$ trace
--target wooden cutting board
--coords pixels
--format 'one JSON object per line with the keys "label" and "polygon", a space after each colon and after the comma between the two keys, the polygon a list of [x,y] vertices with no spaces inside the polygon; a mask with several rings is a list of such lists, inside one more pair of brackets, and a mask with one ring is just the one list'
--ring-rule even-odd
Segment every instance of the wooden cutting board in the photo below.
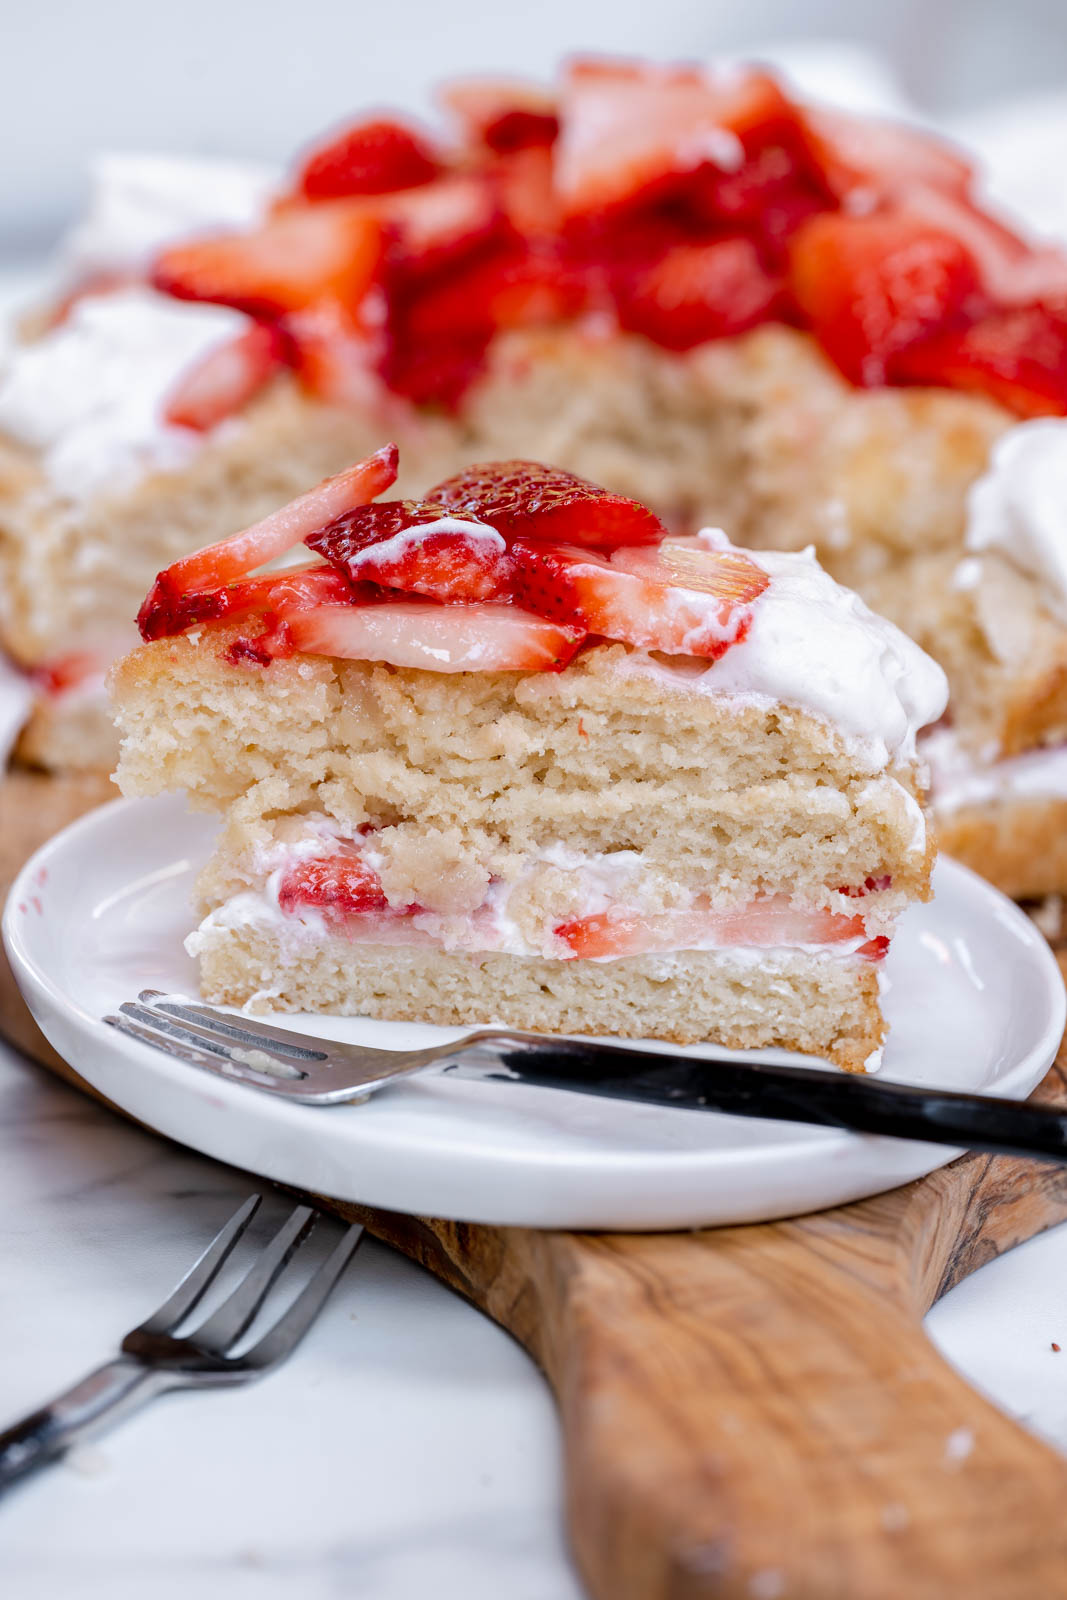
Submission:
{"label": "wooden cutting board", "polygon": [[[925,1338],[921,1319],[937,1297],[991,1258],[1067,1217],[1067,1170],[1003,1158],[967,1156],[930,1177],[869,1201],[782,1223],[661,1235],[598,1235],[491,1228],[335,1207],[424,1265],[515,1335],[544,1370],[558,1400],[566,1454],[568,1523],[575,1559],[594,1600],[947,1600],[1044,1600],[1067,1592],[1067,1461],[1004,1416],[949,1367]],[[6,880],[41,839],[107,793],[97,780],[64,783],[19,773],[0,785],[0,876]],[[36,1032],[5,970],[0,1025],[8,1037],[79,1083]],[[1067,1106],[1067,1078],[1058,1061],[1037,1096]]]}

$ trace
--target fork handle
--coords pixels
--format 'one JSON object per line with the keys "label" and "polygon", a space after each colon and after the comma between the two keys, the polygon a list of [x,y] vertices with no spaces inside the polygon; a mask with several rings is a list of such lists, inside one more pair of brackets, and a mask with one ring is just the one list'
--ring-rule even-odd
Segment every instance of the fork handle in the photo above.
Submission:
{"label": "fork handle", "polygon": [[37,1469],[61,1457],[105,1421],[109,1423],[144,1402],[166,1385],[164,1375],[133,1360],[123,1357],[102,1366],[44,1406],[0,1432],[0,1493]]}

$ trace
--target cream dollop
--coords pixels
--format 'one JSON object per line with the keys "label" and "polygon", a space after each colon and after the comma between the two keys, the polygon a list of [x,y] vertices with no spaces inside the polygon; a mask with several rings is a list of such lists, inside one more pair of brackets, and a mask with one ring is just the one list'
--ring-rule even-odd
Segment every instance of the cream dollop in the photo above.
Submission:
{"label": "cream dollop", "polygon": [[1067,420],[1048,418],[1021,423],[1008,430],[994,445],[989,469],[974,485],[969,495],[966,546],[973,556],[994,550],[1041,584],[1044,607],[1058,619],[1067,624]]}
{"label": "cream dollop", "polygon": [[[822,569],[811,547],[800,553],[744,552],[770,576],[770,584],[753,605],[748,634],[700,675],[708,690],[760,696],[798,708],[836,727],[874,771],[891,762],[914,760],[917,731],[940,718],[948,699],[948,684],[942,669],[894,624],[872,612],[856,594],[837,583]],[[700,536],[712,548],[729,548],[725,534],[707,529]]]}
{"label": "cream dollop", "polygon": [[212,159],[143,154],[108,153],[98,156],[90,165],[90,191],[87,211],[60,246],[61,267],[71,279],[143,267],[161,246],[181,238],[218,229],[252,227],[262,218],[280,182],[280,174],[264,165]]}
{"label": "cream dollop", "polygon": [[182,375],[213,349],[250,326],[244,314],[219,306],[176,301],[141,287],[78,301],[65,321],[39,339],[10,349],[0,376],[0,429],[42,453],[42,467],[53,488],[74,502],[83,502],[99,491],[129,488],[150,471],[180,470],[192,460],[202,443],[202,434],[166,423],[164,403]]}

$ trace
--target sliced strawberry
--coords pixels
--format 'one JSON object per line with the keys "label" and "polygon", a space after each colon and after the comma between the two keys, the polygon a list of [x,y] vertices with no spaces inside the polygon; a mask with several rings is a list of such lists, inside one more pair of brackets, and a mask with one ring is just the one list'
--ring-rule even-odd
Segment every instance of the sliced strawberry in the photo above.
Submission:
{"label": "sliced strawberry", "polygon": [[516,570],[514,586],[518,602],[547,617],[577,625],[594,634],[645,648],[715,660],[745,633],[750,619],[749,606],[767,588],[768,576],[743,554],[667,543],[653,549],[618,549],[608,558],[574,546],[548,545],[521,540],[512,547]]}
{"label": "sliced strawberry", "polygon": [[380,224],[361,202],[341,202],[294,206],[281,210],[252,232],[215,235],[167,248],[156,259],[151,279],[157,289],[181,299],[203,300],[232,305],[253,315],[270,317],[302,309],[326,298],[356,307],[375,281],[382,257],[383,240]]}
{"label": "sliced strawberry", "polygon": [[379,371],[384,339],[377,312],[384,319],[384,296],[374,287],[355,310],[337,301],[325,300],[285,317],[281,323],[296,371],[307,390],[326,403],[351,409],[380,407],[381,381]]}
{"label": "sliced strawberry", "polygon": [[791,286],[795,299],[826,351],[851,381],[874,386],[886,382],[889,363],[897,354],[962,315],[979,294],[977,272],[968,251],[953,235],[933,228],[927,221],[903,212],[885,212],[861,217],[836,213],[814,217],[801,228],[791,245]]}
{"label": "sliced strawberry", "polygon": [[994,312],[967,328],[945,332],[902,353],[892,364],[893,381],[955,388],[983,394],[1020,416],[1067,415],[1067,310],[1039,305]]}
{"label": "sliced strawberry", "polygon": [[145,640],[175,635],[196,624],[252,613],[264,614],[310,608],[327,603],[351,603],[365,597],[364,591],[333,567],[316,565],[226,584],[217,589],[193,590],[174,596],[166,606],[158,606],[138,620]]}
{"label": "sliced strawberry", "polygon": [[973,259],[983,291],[1000,307],[1018,306],[1067,295],[1067,256],[1057,246],[1034,247],[1000,220],[978,209],[967,197],[945,193],[934,188],[917,186],[909,193],[906,204],[909,211],[956,238]]}
{"label": "sliced strawberry", "polygon": [[509,598],[512,564],[504,539],[490,527],[453,518],[444,506],[427,502],[399,501],[379,503],[352,511],[309,538],[308,545],[354,579],[443,601],[480,601]]}
{"label": "sliced strawberry", "polygon": [[965,156],[951,145],[922,130],[901,123],[822,108],[806,107],[801,114],[809,148],[830,190],[842,201],[860,190],[876,199],[893,194],[909,195],[918,185],[965,197],[973,181],[973,168]]}
{"label": "sliced strawberry", "polygon": [[856,953],[865,959],[871,961],[880,961],[887,955],[890,947],[890,941],[887,936],[881,935],[870,940],[860,946]]}
{"label": "sliced strawberry", "polygon": [[429,602],[399,601],[369,606],[325,606],[308,613],[287,618],[294,648],[311,653],[350,659],[385,662],[398,667],[419,668],[435,672],[537,670],[561,670],[574,655],[584,636],[580,628],[561,626],[513,606],[493,604],[437,605]]}
{"label": "sliced strawberry", "polygon": [[190,591],[216,590],[286,553],[308,535],[357,505],[366,503],[385,490],[396,480],[398,457],[396,445],[385,445],[370,457],[323,483],[248,529],[182,559],[159,574],[137,617],[138,625],[145,639],[180,631],[188,622],[173,623]]}
{"label": "sliced strawberry", "polygon": [[487,177],[480,174],[458,174],[443,177],[417,190],[388,196],[374,203],[374,213],[394,235],[393,268],[425,276],[478,245],[499,231],[503,220],[500,206]]}
{"label": "sliced strawberry", "polygon": [[238,337],[212,350],[181,378],[165,403],[164,419],[171,424],[206,432],[243,408],[276,373],[281,365],[282,343],[276,330],[264,324],[254,324]]}
{"label": "sliced strawberry", "polygon": [[768,272],[753,241],[741,237],[701,243],[680,243],[646,264],[614,276],[615,299],[621,327],[642,334],[668,349],[686,350],[712,338],[738,333],[770,317],[782,296],[783,280]]}
{"label": "sliced strawberry", "polygon": [[[682,911],[644,916],[610,910],[558,925],[554,931],[575,957],[583,959],[609,959],[634,954],[675,950],[704,945],[727,947],[743,945],[757,947],[834,944],[862,938],[865,932],[862,917],[796,907],[786,895],[766,897],[729,911],[716,911],[708,905]],[[866,954],[866,945],[857,953]]]}
{"label": "sliced strawberry", "polygon": [[303,162],[297,178],[297,187],[312,201],[354,195],[376,195],[412,188],[429,182],[439,174],[442,164],[427,140],[414,128],[390,119],[377,119],[358,123],[344,129],[313,149]]}
{"label": "sliced strawberry", "polygon": [[277,895],[280,908],[290,915],[307,908],[315,909],[330,921],[342,921],[353,915],[386,910],[389,904],[378,876],[356,847],[340,845],[328,855],[298,861],[286,870],[278,886]]}
{"label": "sliced strawberry", "polygon": [[490,170],[490,176],[504,214],[514,230],[523,238],[556,239],[562,224],[561,210],[554,184],[552,151],[542,147],[530,147],[517,150],[496,162]]}
{"label": "sliced strawberry", "polygon": [[656,543],[666,536],[666,528],[653,513],[633,500],[602,488],[563,470],[524,460],[474,465],[431,489],[426,497],[447,507],[452,513],[487,523],[508,537],[567,542],[607,549],[626,544]]}
{"label": "sliced strawberry", "polygon": [[448,84],[442,97],[446,105],[458,115],[470,142],[497,153],[509,153],[530,148],[551,146],[558,134],[559,120],[552,95],[538,86],[516,81],[477,79]]}
{"label": "sliced strawberry", "polygon": [[582,61],[573,65],[566,76],[561,103],[562,132],[556,147],[556,180],[565,211],[571,216],[603,212],[621,204],[667,196],[696,173],[735,171],[744,162],[743,134],[750,135],[761,121],[780,117],[784,97],[764,74],[736,72],[718,79],[698,69],[663,67],[622,62]]}

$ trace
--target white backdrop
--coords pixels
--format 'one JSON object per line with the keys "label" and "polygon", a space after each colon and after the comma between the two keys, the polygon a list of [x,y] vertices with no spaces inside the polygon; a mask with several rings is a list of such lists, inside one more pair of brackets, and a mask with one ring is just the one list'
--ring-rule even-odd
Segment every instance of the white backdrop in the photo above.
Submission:
{"label": "white backdrop", "polygon": [[177,5],[130,0],[0,0],[0,253],[8,257],[40,248],[80,203],[87,154],[102,148],[179,150],[286,158],[299,143],[359,105],[374,103],[426,107],[428,87],[444,75],[491,69],[546,75],[561,54],[573,50],[631,51],[663,58],[711,55],[720,50],[761,53],[780,41],[849,41],[878,51],[919,106],[946,111],[1029,87],[1054,88],[1067,78],[1064,0],[717,0],[439,0],[183,0]]}

